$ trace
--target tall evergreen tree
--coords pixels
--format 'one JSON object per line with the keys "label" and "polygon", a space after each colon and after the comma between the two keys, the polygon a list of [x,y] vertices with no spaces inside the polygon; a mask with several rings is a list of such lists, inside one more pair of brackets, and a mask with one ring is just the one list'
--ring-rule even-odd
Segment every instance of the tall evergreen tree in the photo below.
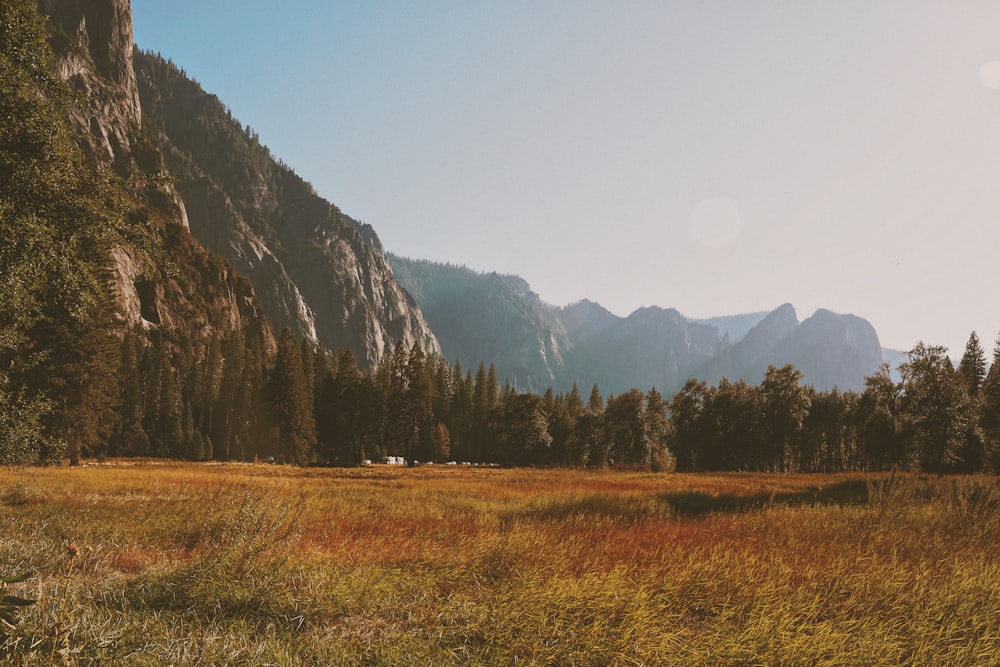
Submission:
{"label": "tall evergreen tree", "polygon": [[982,431],[984,442],[984,457],[983,466],[986,471],[996,473],[1000,472],[1000,336],[994,345],[992,364],[987,374],[981,391],[979,415],[979,425]]}
{"label": "tall evergreen tree", "polygon": [[690,378],[681,390],[673,395],[669,408],[673,429],[671,435],[671,448],[677,459],[678,470],[689,471],[695,470],[704,463],[701,459],[700,452],[706,442],[706,415],[708,388],[705,382]]}
{"label": "tall evergreen tree", "polygon": [[908,353],[909,361],[900,367],[903,383],[902,403],[907,422],[909,466],[929,472],[942,473],[957,470],[962,462],[960,454],[970,428],[972,419],[972,405],[961,375],[954,368],[943,347],[926,345],[921,342]]}
{"label": "tall evergreen tree", "polygon": [[977,334],[973,331],[970,336],[958,368],[959,373],[963,378],[968,393],[972,396],[977,396],[986,377],[987,371],[985,354]]}
{"label": "tall evergreen tree", "polygon": [[148,438],[143,427],[144,406],[140,376],[140,362],[141,358],[140,337],[131,328],[125,331],[122,345],[120,417],[109,446],[109,455],[114,456],[146,455],[149,450]]}
{"label": "tall evergreen tree", "polygon": [[770,470],[787,470],[793,464],[796,441],[810,406],[808,391],[798,383],[802,376],[801,372],[792,365],[786,365],[780,368],[772,366],[767,369],[761,384],[764,411],[763,416],[763,425],[767,439],[760,463],[762,468]]}
{"label": "tall evergreen tree", "polygon": [[645,398],[646,402],[644,433],[647,448],[644,454],[644,465],[657,472],[673,471],[676,467],[676,461],[669,449],[669,444],[671,433],[671,426],[668,416],[668,403],[655,387],[650,389]]}
{"label": "tall evergreen tree", "polygon": [[279,455],[283,461],[303,465],[311,463],[316,437],[316,429],[311,394],[302,365],[301,349],[291,329],[286,327],[279,337],[274,371],[271,382],[271,397],[277,421],[279,441]]}

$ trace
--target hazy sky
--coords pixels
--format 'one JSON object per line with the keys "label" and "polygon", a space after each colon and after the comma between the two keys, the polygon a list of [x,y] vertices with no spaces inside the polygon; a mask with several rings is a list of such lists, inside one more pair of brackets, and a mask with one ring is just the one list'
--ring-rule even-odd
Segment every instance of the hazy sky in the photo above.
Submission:
{"label": "hazy sky", "polygon": [[957,357],[974,329],[990,357],[1000,322],[1000,2],[899,0],[673,1],[504,0],[477,2],[284,0],[132,0],[137,44],[170,58],[228,105],[274,152],[346,213],[374,226],[388,251],[522,276],[549,303],[561,305],[588,297],[622,316],[645,304],[672,307],[693,318],[770,309],[791,301],[802,320],[819,307],[863,316],[875,325],[884,346],[908,349],[919,340],[944,345]]}

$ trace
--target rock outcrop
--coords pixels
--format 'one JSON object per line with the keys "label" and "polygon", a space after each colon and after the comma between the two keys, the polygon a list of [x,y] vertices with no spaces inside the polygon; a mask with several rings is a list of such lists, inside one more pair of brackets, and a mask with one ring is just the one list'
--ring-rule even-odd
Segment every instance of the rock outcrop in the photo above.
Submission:
{"label": "rock outcrop", "polygon": [[50,17],[53,48],[57,57],[57,72],[74,90],[83,94],[87,102],[86,106],[77,107],[71,113],[71,119],[90,154],[101,163],[127,162],[131,156],[132,145],[141,121],[141,113],[135,75],[132,64],[133,50],[133,29],[130,4],[125,0],[90,0],[86,2],[67,0],[40,0],[39,7]]}

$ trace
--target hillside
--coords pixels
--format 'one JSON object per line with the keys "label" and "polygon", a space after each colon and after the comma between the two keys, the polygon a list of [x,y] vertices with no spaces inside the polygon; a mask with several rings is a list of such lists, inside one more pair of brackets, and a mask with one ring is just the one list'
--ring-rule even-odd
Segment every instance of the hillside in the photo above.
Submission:
{"label": "hillside", "polygon": [[364,369],[373,369],[400,340],[408,348],[417,343],[432,354],[440,350],[418,307],[396,284],[374,229],[357,222],[317,195],[311,186],[273,156],[250,129],[243,127],[217,97],[208,93],[170,62],[158,56],[139,51],[134,58],[145,131],[165,157],[166,165],[184,202],[191,232],[207,249],[225,259],[252,282],[270,322],[277,328],[290,327],[300,338],[324,344],[329,349],[351,348]]}

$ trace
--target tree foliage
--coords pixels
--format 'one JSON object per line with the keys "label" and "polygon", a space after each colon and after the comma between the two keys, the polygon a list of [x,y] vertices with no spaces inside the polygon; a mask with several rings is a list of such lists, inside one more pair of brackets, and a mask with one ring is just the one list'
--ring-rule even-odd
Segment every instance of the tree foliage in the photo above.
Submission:
{"label": "tree foliage", "polygon": [[92,166],[77,145],[67,117],[71,99],[67,89],[51,70],[52,57],[42,20],[31,0],[11,0],[0,5],[0,239],[0,404],[5,408],[0,423],[0,458],[7,461],[55,460],[67,454],[75,460],[104,438],[113,424],[117,353],[110,337],[113,325],[107,292],[109,249],[123,227],[126,205],[124,193],[113,175]]}

